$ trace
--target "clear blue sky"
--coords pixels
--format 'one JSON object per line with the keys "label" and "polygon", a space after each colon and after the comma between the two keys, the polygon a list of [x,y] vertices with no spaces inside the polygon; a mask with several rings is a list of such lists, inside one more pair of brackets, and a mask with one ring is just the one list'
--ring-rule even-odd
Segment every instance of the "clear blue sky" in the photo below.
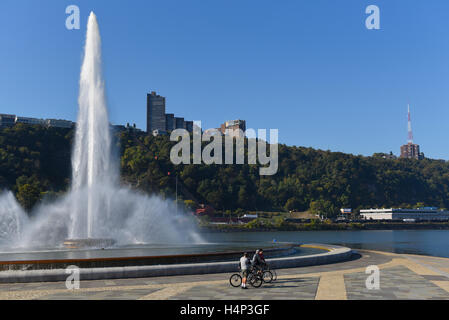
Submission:
{"label": "clear blue sky", "polygon": [[[49,0],[0,0],[0,112],[34,117],[76,119],[77,107],[78,81],[88,14],[92,9],[98,17],[103,44],[103,63],[111,121],[116,124],[136,123],[143,130],[146,126],[146,93],[153,89],[167,97],[167,111],[190,120],[203,120],[203,128],[217,127],[223,120],[239,118],[246,119],[249,128],[278,128],[280,143],[367,155],[377,152],[399,152],[399,147],[407,141],[407,103],[411,104],[414,137],[427,157],[449,159],[449,30],[448,24],[449,1],[373,0],[282,0],[278,1],[204,0],[115,1]],[[81,11],[81,29],[68,31],[65,27],[65,7],[71,4],[77,4]],[[365,7],[371,4],[380,6],[381,30],[366,30],[365,25]]]}

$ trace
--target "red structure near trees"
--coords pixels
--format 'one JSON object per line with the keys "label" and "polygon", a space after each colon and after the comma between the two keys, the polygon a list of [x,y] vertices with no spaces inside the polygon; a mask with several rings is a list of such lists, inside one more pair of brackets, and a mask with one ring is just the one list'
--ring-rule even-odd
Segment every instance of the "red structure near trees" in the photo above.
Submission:
{"label": "red structure near trees", "polygon": [[200,208],[196,209],[195,214],[199,216],[207,215],[209,216],[213,216],[215,212],[215,210],[212,206],[203,204],[200,204]]}

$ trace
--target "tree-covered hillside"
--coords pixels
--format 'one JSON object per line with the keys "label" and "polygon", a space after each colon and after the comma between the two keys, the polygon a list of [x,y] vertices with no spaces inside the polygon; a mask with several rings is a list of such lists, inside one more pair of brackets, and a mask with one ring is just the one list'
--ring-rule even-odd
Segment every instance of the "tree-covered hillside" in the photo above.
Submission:
{"label": "tree-covered hillside", "polygon": [[[122,182],[149,193],[158,193],[165,197],[174,197],[177,175],[180,197],[184,200],[194,200],[187,203],[207,203],[220,210],[235,210],[240,208],[246,210],[308,210],[335,215],[342,206],[357,209],[364,207],[407,207],[419,205],[436,206],[449,209],[449,162],[435,160],[385,159],[381,156],[365,157],[300,147],[279,145],[279,169],[277,174],[272,176],[259,176],[258,165],[174,165],[169,161],[170,149],[174,142],[170,142],[168,136],[155,137],[130,130],[116,134],[117,151],[120,155]],[[23,206],[29,211],[43,196],[66,191],[70,183],[70,159],[73,131],[68,129],[46,128],[38,126],[18,125],[12,128],[0,129],[0,188],[12,190]]]}

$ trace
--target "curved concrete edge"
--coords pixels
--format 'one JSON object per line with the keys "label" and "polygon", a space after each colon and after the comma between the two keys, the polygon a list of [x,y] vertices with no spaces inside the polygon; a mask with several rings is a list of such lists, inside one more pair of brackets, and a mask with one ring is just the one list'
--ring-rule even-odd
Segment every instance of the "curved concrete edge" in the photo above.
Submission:
{"label": "curved concrete edge", "polygon": [[[65,269],[73,264],[81,268],[104,268],[117,267],[138,266],[165,265],[199,263],[205,263],[219,260],[224,261],[238,260],[241,255],[242,251],[229,251],[227,252],[216,252],[193,254],[187,254],[160,256],[148,257],[149,256],[135,257],[87,258],[75,259],[68,259],[26,260],[0,261],[0,273],[4,271],[21,271],[42,270]],[[298,246],[298,244],[284,242],[278,244],[281,246],[265,248],[265,256],[268,258],[275,258],[285,256],[290,256],[295,254]]]}
{"label": "curved concrete edge", "polygon": [[[236,272],[238,267],[238,261],[232,261],[228,262],[221,262],[199,263],[168,265],[136,266],[120,267],[94,268],[79,268],[80,280],[97,280],[127,278],[139,278],[163,276],[188,275],[208,274],[217,273],[229,273]],[[266,259],[271,268],[275,269],[301,267],[326,264],[345,261],[351,258],[353,252],[350,248],[333,245],[315,244],[305,244],[299,246],[317,248],[329,251],[328,252],[304,256],[297,256]],[[66,273],[66,269],[54,269],[50,270],[8,271],[0,271],[0,283],[37,282],[46,282],[65,281],[71,273]]]}

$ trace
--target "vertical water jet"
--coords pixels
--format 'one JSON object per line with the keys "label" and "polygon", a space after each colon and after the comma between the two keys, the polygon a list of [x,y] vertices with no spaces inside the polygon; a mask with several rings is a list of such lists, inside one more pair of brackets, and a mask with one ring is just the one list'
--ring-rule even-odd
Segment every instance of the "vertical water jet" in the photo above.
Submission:
{"label": "vertical water jet", "polygon": [[103,194],[97,190],[96,185],[110,185],[115,174],[112,169],[111,140],[108,114],[106,104],[104,82],[102,76],[101,41],[98,23],[95,14],[91,12],[88,21],[84,56],[81,70],[79,88],[79,112],[76,130],[74,151],[72,161],[73,172],[72,189],[74,193],[87,188],[87,204],[78,202],[72,213],[73,227],[69,235],[73,238],[90,238],[95,237],[94,230],[94,225],[98,219],[101,208],[100,204],[106,201]]}

